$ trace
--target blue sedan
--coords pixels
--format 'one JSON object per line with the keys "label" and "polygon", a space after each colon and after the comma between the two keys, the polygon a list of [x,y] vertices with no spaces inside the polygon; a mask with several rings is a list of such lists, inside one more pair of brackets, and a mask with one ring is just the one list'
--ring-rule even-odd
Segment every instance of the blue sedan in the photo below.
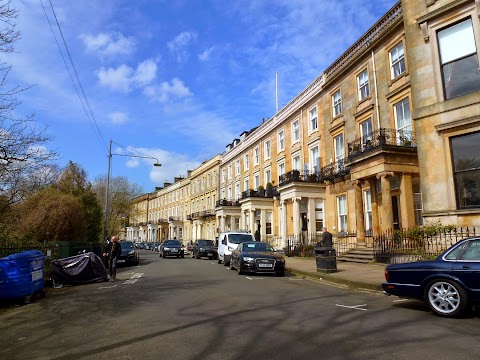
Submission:
{"label": "blue sedan", "polygon": [[458,316],[473,306],[480,305],[480,236],[461,240],[444,252],[434,260],[388,265],[385,270],[386,282],[382,284],[385,294],[408,298],[413,298],[425,301],[436,314],[446,317],[454,317]]}

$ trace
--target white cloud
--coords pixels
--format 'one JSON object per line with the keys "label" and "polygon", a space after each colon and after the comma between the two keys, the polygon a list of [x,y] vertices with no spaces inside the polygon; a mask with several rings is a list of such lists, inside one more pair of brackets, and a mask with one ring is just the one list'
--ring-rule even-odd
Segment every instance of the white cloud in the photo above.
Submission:
{"label": "white cloud", "polygon": [[138,65],[136,72],[134,76],[134,80],[141,86],[145,85],[149,83],[155,79],[157,70],[157,63],[152,60],[146,60],[144,61]]}
{"label": "white cloud", "polygon": [[110,119],[113,124],[123,124],[127,122],[128,120],[128,116],[126,113],[120,112],[114,112],[110,114],[109,115]]}
{"label": "white cloud", "polygon": [[154,80],[156,76],[157,66],[156,62],[152,60],[145,60],[137,66],[136,70],[124,64],[121,65],[116,68],[101,68],[97,74],[100,84],[112,90],[127,93],[131,91],[134,88],[142,87],[148,84]]}
{"label": "white cloud", "polygon": [[205,49],[203,52],[198,55],[198,59],[201,61],[208,61],[212,52],[214,49],[214,47],[212,47]]}
{"label": "white cloud", "polygon": [[188,57],[188,53],[186,49],[190,43],[194,42],[197,38],[197,34],[194,32],[186,32],[179,33],[174,39],[167,43],[167,46],[172,53],[176,56],[178,62],[185,61]]}
{"label": "white cloud", "polygon": [[[151,167],[149,173],[150,180],[159,186],[163,186],[163,183],[171,181],[174,176],[185,176],[188,170],[192,170],[199,166],[204,159],[198,160],[192,160],[192,157],[186,154],[177,153],[155,148],[140,148],[128,147],[129,151],[134,154],[138,154],[141,156],[150,156],[156,159],[135,158],[131,158],[126,161],[126,166],[130,168],[137,168],[144,165]],[[152,165],[157,162],[162,165],[159,167]]]}
{"label": "white cloud", "polygon": [[127,55],[132,53],[135,51],[136,45],[134,39],[130,37],[126,37],[121,34],[115,33],[110,34],[104,33],[100,33],[96,35],[81,35],[80,37],[83,41],[85,45],[88,52],[95,52],[102,56],[106,56]]}
{"label": "white cloud", "polygon": [[175,99],[184,98],[192,96],[192,94],[188,88],[184,84],[181,80],[177,78],[173,78],[170,83],[168,82],[164,82],[159,85],[153,86],[147,86],[144,90],[144,94],[151,99],[159,102],[164,103],[170,100]]}

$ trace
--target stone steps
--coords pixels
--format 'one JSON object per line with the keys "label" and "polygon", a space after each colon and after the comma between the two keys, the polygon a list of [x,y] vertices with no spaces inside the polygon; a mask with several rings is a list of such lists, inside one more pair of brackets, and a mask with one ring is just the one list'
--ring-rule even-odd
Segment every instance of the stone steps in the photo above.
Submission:
{"label": "stone steps", "polygon": [[337,256],[337,261],[349,262],[362,263],[369,263],[375,261],[374,253],[372,248],[362,247],[356,247],[342,254]]}

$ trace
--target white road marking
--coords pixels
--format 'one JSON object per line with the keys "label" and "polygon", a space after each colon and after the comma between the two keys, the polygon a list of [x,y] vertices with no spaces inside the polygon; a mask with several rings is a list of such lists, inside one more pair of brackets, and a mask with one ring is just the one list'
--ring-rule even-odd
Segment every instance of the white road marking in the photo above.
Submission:
{"label": "white road marking", "polygon": [[302,281],[305,279],[299,278],[290,278],[287,280],[294,281]]}
{"label": "white road marking", "polygon": [[358,305],[354,306],[348,306],[344,305],[336,304],[336,306],[341,307],[342,307],[358,310],[367,311],[367,309],[364,309],[360,307],[367,306],[367,304]]}
{"label": "white road marking", "polygon": [[392,301],[394,302],[399,302],[410,301],[410,299],[399,299],[397,300]]}
{"label": "white road marking", "polygon": [[118,286],[116,285],[111,285],[113,286],[109,286],[99,287],[99,289],[101,289],[114,288]]}
{"label": "white road marking", "polygon": [[143,276],[145,274],[143,273],[134,273],[131,277],[131,279],[137,279]]}
{"label": "white road marking", "polygon": [[134,284],[137,280],[138,282],[138,278],[134,279],[131,279],[127,280],[122,284]]}
{"label": "white road marking", "polygon": [[247,279],[252,280],[261,280],[264,278],[251,278],[247,276],[246,277]]}

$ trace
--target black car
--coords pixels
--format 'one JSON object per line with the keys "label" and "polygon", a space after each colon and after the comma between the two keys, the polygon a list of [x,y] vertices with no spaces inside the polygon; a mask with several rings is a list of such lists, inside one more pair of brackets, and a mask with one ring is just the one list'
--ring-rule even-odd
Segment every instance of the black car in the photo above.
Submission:
{"label": "black car", "polygon": [[181,257],[182,259],[184,256],[184,251],[182,243],[178,240],[165,240],[163,243],[161,250],[160,257],[165,258],[169,256]]}
{"label": "black car", "polygon": [[135,247],[135,244],[131,241],[120,241],[121,250],[121,254],[118,258],[117,264],[118,263],[125,263],[129,265],[138,265],[139,263],[139,256],[138,252]]}
{"label": "black car", "polygon": [[470,307],[480,304],[480,236],[463,240],[454,245],[433,260],[388,265],[385,270],[386,283],[381,284],[385,294],[408,298],[413,298],[425,301],[436,314],[446,317],[454,317],[461,314]]}
{"label": "black car", "polygon": [[272,247],[271,245],[265,242],[250,241],[240,243],[236,249],[232,251],[232,255],[230,263],[230,269],[236,269],[239,275],[246,273],[273,273],[279,276],[284,276],[285,272],[285,261],[282,255],[278,254]]}
{"label": "black car", "polygon": [[196,257],[194,258],[199,259],[202,257],[207,257],[210,259],[217,259],[218,255],[217,249],[213,240],[202,240],[198,239],[193,245],[192,250],[192,257]]}

